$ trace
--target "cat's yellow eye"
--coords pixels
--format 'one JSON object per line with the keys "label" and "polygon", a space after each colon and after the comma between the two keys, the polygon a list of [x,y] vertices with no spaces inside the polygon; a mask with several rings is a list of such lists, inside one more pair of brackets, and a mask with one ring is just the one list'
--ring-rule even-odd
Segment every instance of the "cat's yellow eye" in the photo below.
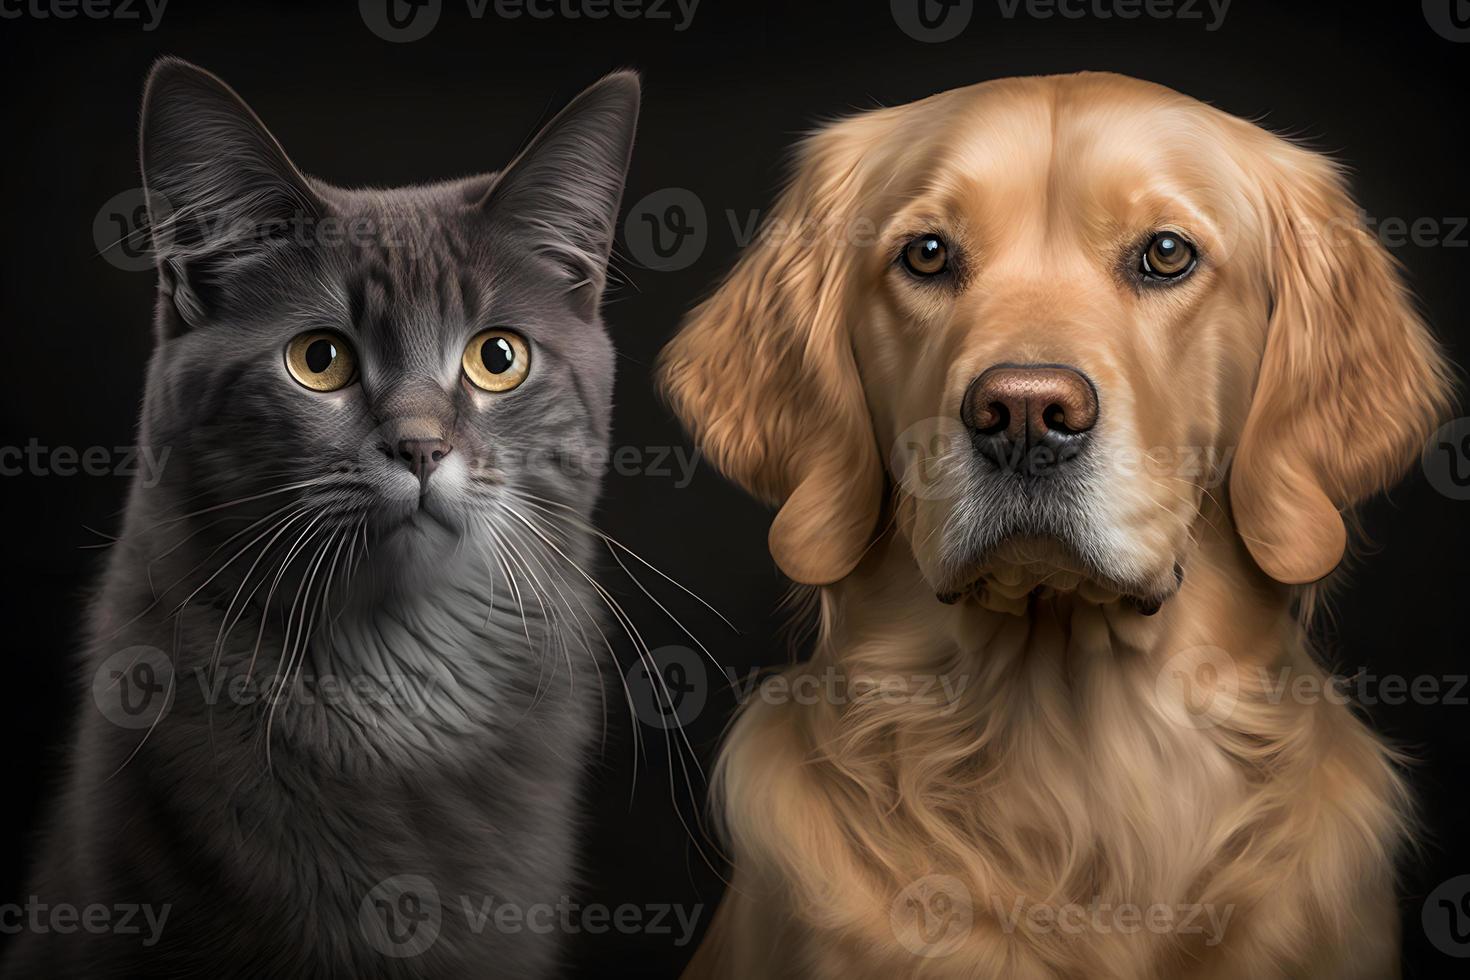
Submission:
{"label": "cat's yellow eye", "polygon": [[530,349],[524,338],[510,330],[495,328],[483,331],[474,336],[466,346],[462,359],[463,370],[472,383],[482,389],[494,392],[509,391],[519,386],[527,377],[530,367]]}
{"label": "cat's yellow eye", "polygon": [[287,368],[295,380],[308,389],[319,392],[332,392],[346,387],[357,378],[357,365],[355,353],[342,336],[332,331],[308,331],[293,338],[287,346],[285,357]]}

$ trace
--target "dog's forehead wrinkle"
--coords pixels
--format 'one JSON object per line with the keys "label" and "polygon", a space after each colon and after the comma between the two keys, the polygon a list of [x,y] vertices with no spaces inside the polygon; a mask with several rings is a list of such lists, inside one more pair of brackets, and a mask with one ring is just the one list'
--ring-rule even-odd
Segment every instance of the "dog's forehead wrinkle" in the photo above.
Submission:
{"label": "dog's forehead wrinkle", "polygon": [[1211,201],[1220,187],[1238,184],[1238,165],[1219,144],[1211,109],[1161,88],[1150,99],[1140,100],[1131,79],[1110,79],[1107,87],[1120,89],[1116,98],[1096,98],[1097,80],[1082,82],[1087,98],[1066,95],[1078,84],[1064,77],[1027,80],[1028,98],[993,99],[978,86],[969,110],[927,128],[933,163],[913,195],[918,201],[933,202],[1011,234],[1022,231],[1052,240],[1068,229],[1085,234],[1104,218],[1141,224],[1153,217],[1210,224]]}

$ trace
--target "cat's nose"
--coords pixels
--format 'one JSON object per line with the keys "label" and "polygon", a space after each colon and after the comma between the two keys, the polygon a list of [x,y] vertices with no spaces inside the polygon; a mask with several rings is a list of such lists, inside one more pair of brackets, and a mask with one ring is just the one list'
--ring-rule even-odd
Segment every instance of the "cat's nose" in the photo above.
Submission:
{"label": "cat's nose", "polygon": [[422,486],[426,486],[429,478],[442,461],[452,450],[452,446],[445,440],[436,438],[407,438],[398,440],[396,450],[397,458],[403,461],[413,475],[418,478]]}

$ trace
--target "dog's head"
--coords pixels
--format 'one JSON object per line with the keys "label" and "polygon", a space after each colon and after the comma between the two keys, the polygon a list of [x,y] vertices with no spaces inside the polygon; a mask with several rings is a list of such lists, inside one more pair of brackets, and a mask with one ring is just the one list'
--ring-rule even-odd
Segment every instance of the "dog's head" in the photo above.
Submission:
{"label": "dog's head", "polygon": [[1431,428],[1448,390],[1444,362],[1398,280],[1392,259],[1366,231],[1333,163],[1257,127],[1158,86],[1112,75],[1083,75],[996,81],[848,119],[820,130],[802,145],[794,178],[727,282],[694,312],[664,355],[661,378],[675,408],[726,475],[781,508],[770,530],[771,553],[796,582],[828,584],[850,573],[879,532],[889,488],[896,523],[935,592],[956,592],[989,573],[1061,583],[1089,582],[1152,602],[1173,592],[1206,496],[1228,500],[1235,528],[1261,569],[1281,583],[1312,583],[1336,567],[1347,541],[1341,512],[1398,477]]}

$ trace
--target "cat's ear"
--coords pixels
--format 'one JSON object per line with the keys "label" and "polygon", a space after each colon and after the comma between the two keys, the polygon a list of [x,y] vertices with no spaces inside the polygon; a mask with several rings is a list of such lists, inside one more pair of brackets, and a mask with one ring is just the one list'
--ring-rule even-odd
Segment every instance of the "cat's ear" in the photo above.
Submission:
{"label": "cat's ear", "polygon": [[209,72],[179,59],[165,58],[155,64],[144,91],[140,139],[141,168],[149,207],[151,236],[160,272],[160,331],[165,338],[208,320],[235,274],[278,248],[291,224],[315,221],[324,211],[324,203],[257,116],[229,86]]}
{"label": "cat's ear", "polygon": [[622,70],[604,78],[581,93],[537,134],[524,151],[499,175],[481,203],[488,217],[507,234],[524,239],[527,248],[552,259],[567,277],[567,289],[577,311],[587,319],[596,315],[603,294],[621,196],[630,160],[639,107],[640,85],[637,74]]}

